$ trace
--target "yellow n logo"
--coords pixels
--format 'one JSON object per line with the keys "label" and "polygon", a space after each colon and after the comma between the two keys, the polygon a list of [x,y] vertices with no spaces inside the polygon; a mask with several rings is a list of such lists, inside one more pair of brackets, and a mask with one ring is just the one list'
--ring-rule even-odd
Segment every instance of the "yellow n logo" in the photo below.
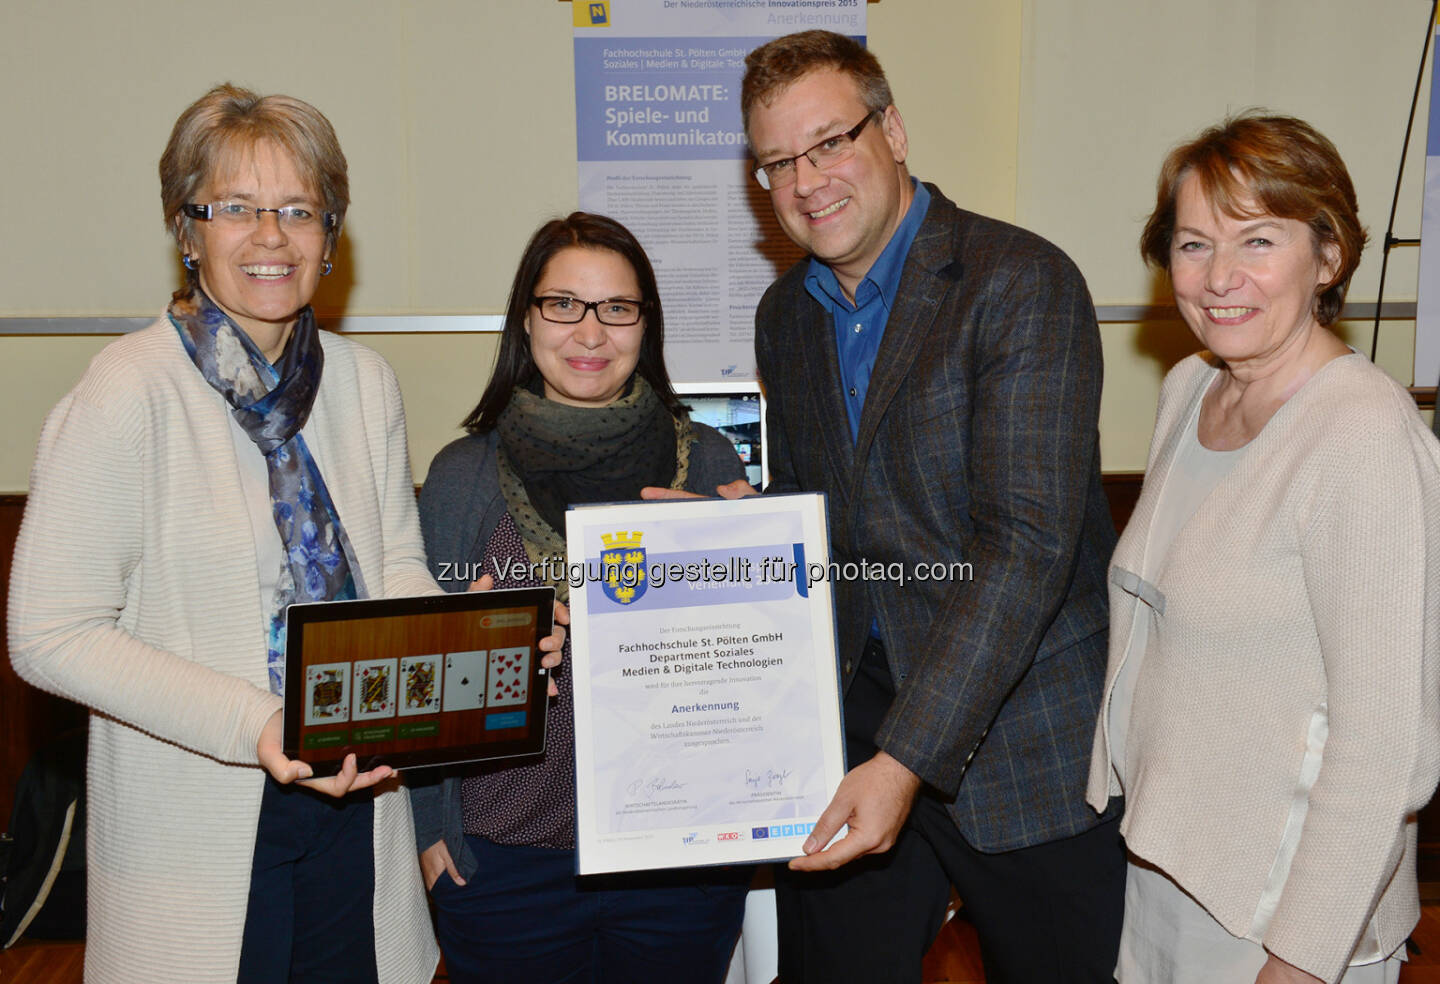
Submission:
{"label": "yellow n logo", "polygon": [[609,0],[573,0],[572,7],[574,25],[578,27],[610,27],[609,8]]}

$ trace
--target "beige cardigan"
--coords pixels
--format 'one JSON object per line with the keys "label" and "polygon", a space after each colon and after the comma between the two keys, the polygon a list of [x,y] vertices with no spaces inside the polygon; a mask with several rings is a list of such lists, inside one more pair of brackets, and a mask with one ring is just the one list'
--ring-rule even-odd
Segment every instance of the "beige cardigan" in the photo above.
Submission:
{"label": "beige cardigan", "polygon": [[[1440,445],[1421,422],[1409,394],[1360,355],[1330,361],[1278,411],[1176,537],[1156,578],[1151,602],[1161,606],[1137,680],[1123,772],[1126,812],[1121,826],[1130,850],[1164,870],[1236,937],[1257,933],[1268,951],[1330,982],[1337,979],[1360,942],[1387,954],[1400,946],[1418,919],[1413,813],[1428,801],[1440,775]],[[1144,489],[1112,561],[1110,664],[1086,798],[1097,811],[1121,791],[1110,768],[1106,709],[1140,600],[1120,585],[1118,571],[1140,572],[1149,526],[1183,427],[1193,426],[1199,402],[1218,370],[1196,355],[1177,366],[1165,380]],[[1329,718],[1319,771],[1307,798],[1296,793],[1312,719]],[[1293,810],[1302,832],[1288,874],[1276,859]],[[1256,909],[1267,888],[1280,897],[1267,926]]]}
{"label": "beige cardigan", "polygon": [[[264,626],[252,529],[243,494],[224,402],[193,367],[174,328],[165,318],[106,347],[45,421],[10,580],[9,645],[16,670],[30,683],[92,707],[88,770],[89,934],[86,952],[86,981],[192,984],[235,981],[264,772],[257,765],[258,734],[280,701],[267,690]],[[326,363],[307,433],[372,596],[434,593],[418,525],[398,384],[382,357],[353,342],[322,331]],[[396,786],[377,796],[375,807],[375,932],[381,983],[428,983],[438,960],[414,850],[407,792]]]}

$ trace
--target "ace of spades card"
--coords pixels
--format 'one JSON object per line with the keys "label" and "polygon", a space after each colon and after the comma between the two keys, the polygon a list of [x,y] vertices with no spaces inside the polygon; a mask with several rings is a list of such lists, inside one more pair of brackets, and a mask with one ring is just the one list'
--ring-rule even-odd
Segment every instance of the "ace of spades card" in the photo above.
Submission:
{"label": "ace of spades card", "polygon": [[486,650],[447,653],[445,657],[445,673],[442,699],[444,712],[478,709],[486,706]]}
{"label": "ace of spades card", "polygon": [[305,681],[305,724],[310,725],[323,725],[348,721],[350,708],[349,699],[350,663],[311,664],[306,670]]}
{"label": "ace of spades card", "polygon": [[393,717],[396,713],[396,659],[363,660],[354,662],[353,695],[353,719],[357,721]]}
{"label": "ace of spades card", "polygon": [[493,707],[526,703],[529,694],[530,647],[514,647],[491,650],[489,664],[489,706]]}
{"label": "ace of spades card", "polygon": [[400,662],[400,676],[398,702],[400,716],[409,716],[438,713],[441,709],[441,678],[440,671],[442,655],[424,655],[403,658]]}

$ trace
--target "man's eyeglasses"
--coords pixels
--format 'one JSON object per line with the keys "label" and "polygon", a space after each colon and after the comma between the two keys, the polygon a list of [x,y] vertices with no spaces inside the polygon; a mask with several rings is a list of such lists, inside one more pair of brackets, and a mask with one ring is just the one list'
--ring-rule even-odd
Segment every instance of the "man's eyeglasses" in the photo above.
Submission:
{"label": "man's eyeglasses", "polygon": [[798,160],[802,157],[808,158],[815,167],[823,170],[839,164],[853,155],[855,141],[868,123],[881,114],[880,110],[869,114],[851,129],[827,138],[800,154],[761,165],[754,170],[754,176],[765,190],[775,190],[789,186],[796,181]]}
{"label": "man's eyeglasses", "polygon": [[548,321],[563,324],[573,324],[581,322],[590,310],[594,310],[597,318],[601,324],[609,326],[628,326],[638,323],[643,313],[644,304],[639,301],[615,298],[596,301],[583,301],[574,297],[550,295],[533,297],[531,303],[539,307],[542,316]]}
{"label": "man's eyeglasses", "polygon": [[293,205],[276,208],[263,208],[240,202],[216,202],[208,204],[187,203],[182,206],[182,210],[187,216],[198,219],[217,222],[232,227],[251,227],[259,223],[263,213],[275,213],[280,226],[293,231],[328,231],[334,229],[338,223],[336,214],[332,212],[318,212],[304,206]]}

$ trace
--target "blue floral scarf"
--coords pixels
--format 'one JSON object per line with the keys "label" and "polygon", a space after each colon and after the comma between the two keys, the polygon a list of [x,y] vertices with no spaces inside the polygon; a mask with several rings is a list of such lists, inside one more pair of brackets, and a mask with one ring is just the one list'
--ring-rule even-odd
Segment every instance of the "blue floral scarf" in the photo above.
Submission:
{"label": "blue floral scarf", "polygon": [[237,422],[266,458],[273,516],[287,556],[277,582],[269,620],[267,668],[271,692],[284,694],[286,606],[293,603],[357,598],[365,594],[352,550],[319,468],[300,431],[309,417],[323,371],[324,356],[313,314],[308,306],[302,310],[285,350],[273,367],[245,333],[197,287],[188,298],[173,300],[167,312],[191,359],[207,382],[226,399]]}

